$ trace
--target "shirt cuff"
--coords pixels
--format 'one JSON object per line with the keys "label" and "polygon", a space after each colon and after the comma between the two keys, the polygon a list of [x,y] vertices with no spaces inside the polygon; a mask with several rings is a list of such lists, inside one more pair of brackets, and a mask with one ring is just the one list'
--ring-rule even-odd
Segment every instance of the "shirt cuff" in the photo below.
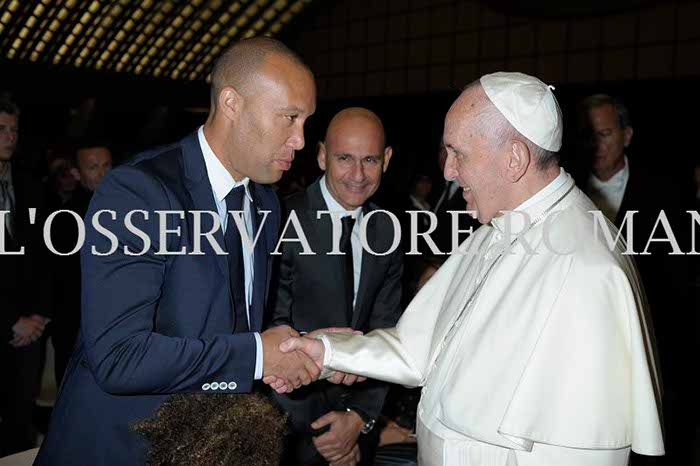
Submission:
{"label": "shirt cuff", "polygon": [[324,354],[323,367],[318,379],[324,380],[332,376],[336,372],[326,367],[330,363],[332,355],[332,350],[330,342],[327,336],[322,334],[316,338],[321,340],[324,346]]}
{"label": "shirt cuff", "polygon": [[262,341],[259,333],[254,331],[254,335],[256,343],[256,358],[255,369],[254,380],[258,380],[262,379],[263,371],[263,354]]}

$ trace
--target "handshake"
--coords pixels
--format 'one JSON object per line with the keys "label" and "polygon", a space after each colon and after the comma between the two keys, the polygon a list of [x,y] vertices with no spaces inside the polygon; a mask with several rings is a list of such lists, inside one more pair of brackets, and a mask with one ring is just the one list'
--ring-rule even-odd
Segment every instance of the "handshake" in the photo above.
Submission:
{"label": "handshake", "polygon": [[[306,385],[318,379],[322,372],[325,350],[323,342],[315,337],[320,333],[350,333],[359,334],[363,333],[350,328],[339,328],[333,327],[316,330],[303,336],[289,326],[278,326],[261,333],[263,352],[263,382],[269,385],[279,393],[288,393],[301,386]],[[338,372],[331,372],[327,380],[333,383],[350,385],[356,382],[365,381],[364,377]]]}

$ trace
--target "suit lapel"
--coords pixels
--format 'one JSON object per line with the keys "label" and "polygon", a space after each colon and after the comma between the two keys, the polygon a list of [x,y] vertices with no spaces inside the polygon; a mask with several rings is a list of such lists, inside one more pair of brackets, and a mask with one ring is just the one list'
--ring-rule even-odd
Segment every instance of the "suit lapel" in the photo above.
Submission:
{"label": "suit lapel", "polygon": [[253,222],[253,239],[257,236],[261,223],[263,229],[254,248],[254,277],[250,319],[250,327],[252,331],[259,331],[262,327],[266,290],[266,285],[268,281],[269,268],[268,267],[268,252],[267,237],[265,230],[267,227],[269,219],[263,224],[262,203],[254,182],[250,182],[249,187],[253,201],[253,205],[251,205],[251,218]]}
{"label": "suit lapel", "polygon": [[[338,277],[328,281],[329,288],[328,292],[329,296],[339,297],[342,305],[338,307],[338,313],[343,319],[347,319],[346,310],[352,303],[347,303],[344,285],[345,264],[343,255],[327,255],[332,249],[332,221],[329,214],[324,214],[319,220],[315,217],[319,211],[325,211],[329,209],[323,197],[320,185],[320,178],[307,189],[307,202],[306,219],[300,219],[302,225],[312,225],[313,227],[304,230],[312,250],[318,255],[322,255],[323,259],[321,263],[323,269],[318,271],[329,277]],[[352,324],[348,320],[347,325]]]}
{"label": "suit lapel", "polygon": [[[185,174],[185,183],[192,199],[193,210],[201,210],[213,212],[215,216],[219,214],[215,202],[212,187],[207,174],[206,168],[196,132],[191,134],[181,141],[183,152],[183,163]],[[226,278],[226,283],[229,283],[229,272],[227,255],[218,255],[208,241],[202,241],[202,252],[207,256],[214,256],[219,267]],[[202,223],[201,227],[203,232],[212,230],[213,220],[210,215],[201,215]],[[225,243],[222,228],[219,228],[214,234],[217,243],[223,247]]]}
{"label": "suit lapel", "polygon": [[[362,258],[362,263],[360,279],[357,295],[355,298],[355,304],[352,321],[352,326],[354,329],[361,320],[362,315],[365,311],[364,302],[368,287],[374,278],[371,276],[372,272],[376,267],[377,256],[372,254],[363,247]],[[367,244],[372,248],[377,247],[377,227],[376,222],[377,218],[375,215],[367,224],[366,234]],[[363,215],[365,216],[371,211],[368,207],[363,207]]]}

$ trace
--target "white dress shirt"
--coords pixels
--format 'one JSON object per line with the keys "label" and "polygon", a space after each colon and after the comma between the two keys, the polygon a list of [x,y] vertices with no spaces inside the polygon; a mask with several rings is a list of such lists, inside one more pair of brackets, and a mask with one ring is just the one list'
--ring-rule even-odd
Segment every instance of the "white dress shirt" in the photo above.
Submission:
{"label": "white dress shirt", "polygon": [[614,223],[616,217],[621,205],[629,178],[629,167],[627,157],[625,157],[625,166],[608,180],[604,181],[599,180],[594,174],[591,174],[588,181],[587,193],[596,206],[600,209],[609,220]]}
{"label": "white dress shirt", "polygon": [[339,216],[341,219],[349,215],[356,219],[353,227],[351,239],[351,245],[353,253],[353,269],[354,279],[353,302],[354,307],[358,291],[361,274],[362,262],[362,245],[360,239],[360,227],[363,217],[362,206],[350,211],[346,210],[331,194],[328,190],[326,183],[326,178],[324,174],[320,182],[322,195],[329,211],[334,212],[343,212]]}
{"label": "white dress shirt", "polygon": [[[234,188],[243,185],[246,195],[243,201],[245,222],[249,238],[253,238],[251,210],[253,201],[248,189],[249,177],[238,182],[234,179],[214,153],[207,141],[203,132],[203,126],[198,129],[198,138],[203,155],[209,180],[211,184],[214,198],[221,223],[222,231],[226,231],[228,218],[225,197]],[[244,278],[246,301],[246,312],[250,329],[250,307],[254,278],[254,250],[249,249],[245,241],[241,240],[242,245],[244,269]],[[256,343],[256,356],[255,379],[261,379],[263,368],[263,355],[261,338],[258,332],[254,332]]]}

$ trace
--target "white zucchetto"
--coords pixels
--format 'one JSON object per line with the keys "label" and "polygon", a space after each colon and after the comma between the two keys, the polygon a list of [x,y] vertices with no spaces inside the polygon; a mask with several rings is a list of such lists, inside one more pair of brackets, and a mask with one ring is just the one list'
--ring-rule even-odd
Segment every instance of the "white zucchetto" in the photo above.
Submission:
{"label": "white zucchetto", "polygon": [[539,147],[552,152],[557,152],[561,147],[563,124],[561,111],[552,91],[553,87],[547,85],[537,78],[519,72],[498,72],[481,76],[480,82],[487,96],[500,112],[516,130]]}

